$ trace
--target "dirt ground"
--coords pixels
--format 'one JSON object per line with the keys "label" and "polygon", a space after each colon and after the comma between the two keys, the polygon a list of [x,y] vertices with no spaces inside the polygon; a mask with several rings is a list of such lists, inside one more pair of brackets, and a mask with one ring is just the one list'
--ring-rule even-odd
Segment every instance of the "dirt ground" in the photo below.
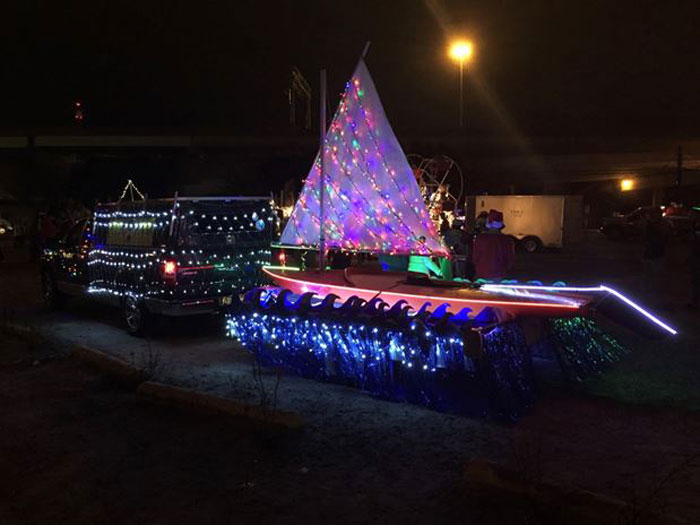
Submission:
{"label": "dirt ground", "polygon": [[[374,436],[308,430],[299,434],[279,433],[238,420],[162,407],[139,399],[130,390],[64,353],[6,336],[0,361],[0,398],[3,408],[3,431],[0,435],[0,521],[7,524],[54,523],[290,523],[313,522],[354,523],[444,523],[471,522],[558,523],[550,510],[515,505],[509,496],[498,496],[488,504],[462,484],[460,477],[468,456],[461,457],[440,448],[439,442],[422,449],[420,420],[411,436],[411,428],[390,428]],[[502,437],[464,434],[463,439],[481,442],[480,448],[513,465],[528,479],[554,479],[562,465],[582,479],[609,478],[606,492],[649,505],[643,516],[665,509],[682,510],[695,517],[699,509],[693,501],[699,483],[697,465],[688,454],[696,448],[700,418],[679,413],[628,409],[559,395],[540,406],[516,427],[501,428]],[[443,432],[455,431],[445,421]]]}
{"label": "dirt ground", "polygon": [[[245,351],[222,339],[216,322],[195,321],[165,328],[148,344],[123,335],[113,310],[78,301],[59,314],[48,314],[39,304],[35,267],[11,261],[0,265],[0,304],[6,316],[32,323],[52,344],[0,334],[0,406],[3,426],[0,441],[0,523],[296,523],[305,522],[380,523],[565,523],[552,508],[518,504],[504,494],[486,498],[463,484],[464,466],[473,458],[483,458],[505,465],[526,479],[548,481],[590,490],[635,504],[639,515],[621,514],[618,523],[654,523],[653,513],[677,516],[689,523],[700,523],[700,436],[699,388],[694,379],[699,371],[697,317],[682,310],[683,272],[677,272],[668,292],[669,318],[679,326],[684,337],[661,344],[635,340],[632,356],[602,376],[573,389],[544,387],[535,406],[516,424],[471,419],[378,400],[353,390],[285,376],[280,387],[280,408],[298,411],[307,423],[300,434],[280,434],[242,421],[170,409],[140,400],[132,391],[66,355],[71,344],[83,341],[127,360],[149,348],[163,358],[162,374],[173,382],[232,397],[250,399],[250,361]],[[632,247],[601,245],[604,249],[569,254],[555,253],[521,257],[517,271],[532,279],[534,270],[567,280],[590,273],[594,263],[604,281],[633,290],[640,269]]]}

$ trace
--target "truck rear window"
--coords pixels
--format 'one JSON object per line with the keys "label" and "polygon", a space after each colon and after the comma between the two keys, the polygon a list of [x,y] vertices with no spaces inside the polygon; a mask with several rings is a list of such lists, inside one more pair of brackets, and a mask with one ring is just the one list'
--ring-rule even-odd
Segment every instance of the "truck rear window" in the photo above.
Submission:
{"label": "truck rear window", "polygon": [[263,206],[257,211],[249,209],[229,210],[221,209],[207,213],[192,210],[182,213],[178,226],[178,242],[181,246],[206,248],[221,247],[238,248],[265,245],[269,243],[274,225],[274,216],[270,213],[269,206]]}
{"label": "truck rear window", "polygon": [[156,224],[156,220],[150,216],[146,218],[139,218],[139,220],[119,221],[109,222],[107,230],[106,243],[109,245],[115,245],[133,247],[151,247],[153,244],[153,240]]}

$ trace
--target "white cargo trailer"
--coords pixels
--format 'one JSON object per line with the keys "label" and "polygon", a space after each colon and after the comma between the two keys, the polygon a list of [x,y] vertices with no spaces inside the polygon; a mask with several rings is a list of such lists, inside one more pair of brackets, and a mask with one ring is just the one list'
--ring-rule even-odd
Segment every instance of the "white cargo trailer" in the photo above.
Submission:
{"label": "white cargo trailer", "polygon": [[575,242],[581,238],[583,226],[583,211],[582,196],[570,195],[478,195],[469,198],[468,206],[474,212],[472,217],[476,218],[482,212],[494,209],[503,212],[505,227],[503,232],[517,239],[526,251],[533,252],[542,247],[550,247],[559,248],[568,243]]}

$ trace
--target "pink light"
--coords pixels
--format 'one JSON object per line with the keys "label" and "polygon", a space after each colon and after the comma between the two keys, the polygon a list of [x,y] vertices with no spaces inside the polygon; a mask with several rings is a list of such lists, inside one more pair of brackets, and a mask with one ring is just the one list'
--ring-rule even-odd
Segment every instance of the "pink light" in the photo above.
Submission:
{"label": "pink light", "polygon": [[[263,268],[263,272],[267,274],[274,280],[278,280],[296,283],[302,285],[302,290],[307,291],[316,291],[323,288],[328,288],[332,290],[342,290],[348,292],[376,294],[377,290],[368,289],[329,284],[316,283],[279,275],[273,273],[266,268]],[[542,303],[494,300],[476,299],[468,299],[452,298],[458,301],[488,305],[517,306],[556,308],[571,310],[576,310],[580,309],[580,304]],[[425,302],[432,300],[442,303],[447,303],[449,298],[445,297],[415,294],[401,293],[386,291],[379,294],[383,296],[395,296],[398,300],[408,298],[423,300]]]}

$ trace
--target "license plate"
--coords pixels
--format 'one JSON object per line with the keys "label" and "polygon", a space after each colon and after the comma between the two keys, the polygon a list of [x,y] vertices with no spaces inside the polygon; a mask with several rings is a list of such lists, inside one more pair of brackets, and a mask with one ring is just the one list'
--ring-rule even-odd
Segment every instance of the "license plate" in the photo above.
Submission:
{"label": "license plate", "polygon": [[230,306],[232,303],[232,296],[224,296],[219,298],[219,304],[223,306]]}

